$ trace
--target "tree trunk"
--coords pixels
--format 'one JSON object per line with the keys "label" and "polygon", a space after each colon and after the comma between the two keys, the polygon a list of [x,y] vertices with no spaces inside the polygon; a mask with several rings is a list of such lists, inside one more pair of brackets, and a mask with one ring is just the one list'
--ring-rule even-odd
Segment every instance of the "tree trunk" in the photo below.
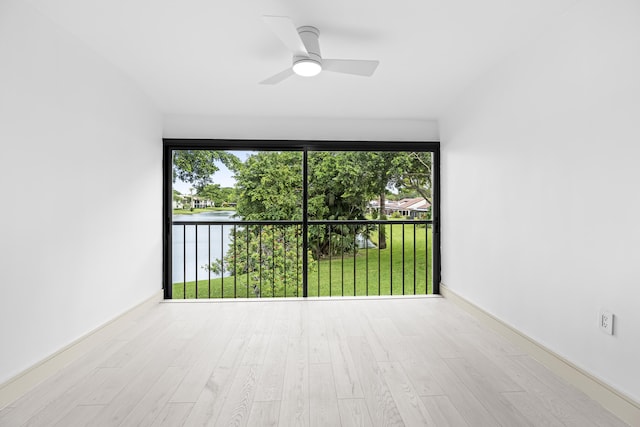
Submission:
{"label": "tree trunk", "polygon": [[[382,223],[379,230],[380,230],[378,246],[379,249],[386,249],[387,246],[386,241],[386,226]],[[386,202],[385,195],[384,191],[380,194],[379,207],[379,219],[383,220],[386,219],[385,208]]]}

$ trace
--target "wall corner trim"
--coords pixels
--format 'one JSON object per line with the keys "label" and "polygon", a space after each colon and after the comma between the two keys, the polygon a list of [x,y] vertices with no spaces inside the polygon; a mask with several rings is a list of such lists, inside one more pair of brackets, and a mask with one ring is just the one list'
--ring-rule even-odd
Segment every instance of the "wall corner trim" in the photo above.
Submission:
{"label": "wall corner trim", "polygon": [[136,318],[142,313],[161,302],[163,298],[162,289],[151,297],[77,339],[46,358],[8,380],[0,385],[0,409],[5,408],[36,386],[57,373],[70,363],[81,357],[98,343],[106,341],[124,329],[130,321]]}
{"label": "wall corner trim", "polygon": [[640,425],[640,404],[572,363],[566,359],[499,319],[484,310],[448,288],[445,284],[441,283],[440,292],[443,297],[451,301],[475,317],[479,321],[495,330],[523,350],[530,356],[542,364],[554,373],[584,393],[625,422],[633,426]]}

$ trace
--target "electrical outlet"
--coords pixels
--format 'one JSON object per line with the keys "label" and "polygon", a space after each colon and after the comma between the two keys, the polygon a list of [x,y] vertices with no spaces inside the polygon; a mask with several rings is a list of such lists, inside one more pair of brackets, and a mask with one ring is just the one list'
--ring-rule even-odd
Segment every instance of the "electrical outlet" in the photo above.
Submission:
{"label": "electrical outlet", "polygon": [[599,319],[599,325],[602,331],[610,335],[613,335],[613,329],[614,315],[611,313],[604,311],[600,312]]}

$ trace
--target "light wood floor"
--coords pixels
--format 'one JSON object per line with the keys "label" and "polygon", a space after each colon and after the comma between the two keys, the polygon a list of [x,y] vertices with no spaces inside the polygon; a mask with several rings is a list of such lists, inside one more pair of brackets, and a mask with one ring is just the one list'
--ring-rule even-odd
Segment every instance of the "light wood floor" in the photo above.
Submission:
{"label": "light wood floor", "polygon": [[102,344],[0,412],[0,425],[77,426],[205,425],[424,426],[620,426],[624,424],[585,395],[571,387],[449,301],[441,298],[178,303],[160,303],[133,321],[119,336]]}

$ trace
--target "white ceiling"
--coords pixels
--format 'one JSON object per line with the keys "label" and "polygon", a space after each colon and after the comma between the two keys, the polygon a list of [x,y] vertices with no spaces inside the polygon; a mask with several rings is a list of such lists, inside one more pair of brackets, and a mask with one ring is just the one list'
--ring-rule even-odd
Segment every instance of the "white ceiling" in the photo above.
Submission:
{"label": "white ceiling", "polygon": [[[434,119],[460,90],[529,38],[541,32],[547,24],[578,0],[304,0],[30,0],[41,11],[134,79],[165,114],[204,115],[220,116],[421,119]],[[313,25],[320,29],[320,45],[324,57],[381,60],[376,73],[369,78],[325,72],[313,78],[293,77],[275,86],[259,85],[260,81],[286,68],[291,62],[291,55],[260,19],[266,14],[290,16],[297,25]]]}

